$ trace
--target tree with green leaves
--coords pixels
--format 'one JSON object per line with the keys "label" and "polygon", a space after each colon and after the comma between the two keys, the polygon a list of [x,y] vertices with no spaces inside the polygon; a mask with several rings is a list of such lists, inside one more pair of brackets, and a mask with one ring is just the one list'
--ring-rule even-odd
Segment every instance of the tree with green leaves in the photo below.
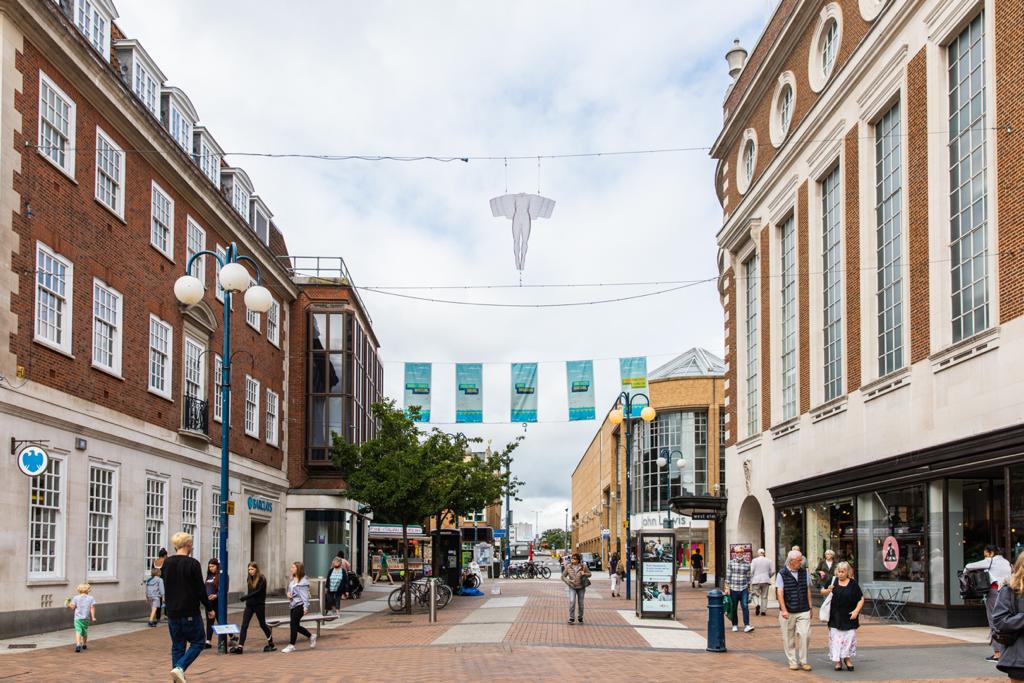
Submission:
{"label": "tree with green leaves", "polygon": [[560,549],[566,547],[566,537],[564,529],[553,528],[544,531],[540,537],[540,542],[542,546],[546,546],[551,549]]}
{"label": "tree with green leaves", "polygon": [[361,444],[351,444],[335,434],[332,450],[332,460],[346,481],[348,497],[368,505],[377,520],[402,524],[402,532],[405,603],[411,613],[409,583],[411,576],[408,563],[408,527],[448,509],[463,514],[498,500],[506,490],[513,496],[521,483],[510,474],[511,454],[519,442],[514,442],[501,451],[474,458],[469,445],[475,441],[462,434],[448,434],[435,428],[428,433],[421,432],[415,421],[416,415],[399,409],[391,399],[372,405],[372,413],[378,424],[377,437]]}

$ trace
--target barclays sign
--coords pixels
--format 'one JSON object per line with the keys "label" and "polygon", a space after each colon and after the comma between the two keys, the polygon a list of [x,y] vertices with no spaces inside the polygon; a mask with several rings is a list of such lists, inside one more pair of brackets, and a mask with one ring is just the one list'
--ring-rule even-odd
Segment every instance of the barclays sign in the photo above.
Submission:
{"label": "barclays sign", "polygon": [[273,505],[272,501],[259,497],[249,496],[247,499],[247,506],[250,511],[258,511],[268,513],[272,513],[273,509]]}

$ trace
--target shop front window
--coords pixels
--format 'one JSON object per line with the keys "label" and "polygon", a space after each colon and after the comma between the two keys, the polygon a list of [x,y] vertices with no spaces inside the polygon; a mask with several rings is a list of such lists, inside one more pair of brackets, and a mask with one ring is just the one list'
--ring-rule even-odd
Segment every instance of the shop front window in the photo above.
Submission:
{"label": "shop front window", "polygon": [[1009,468],[1010,486],[1009,507],[1010,540],[1009,557],[1013,562],[1024,550],[1024,465],[1014,465]]}
{"label": "shop front window", "polygon": [[[684,495],[706,495],[708,475],[708,422],[707,413],[703,411],[676,411],[660,413],[651,423],[637,424],[634,440],[636,456],[633,463],[635,482],[634,512],[638,513],[669,509],[671,498]],[[660,456],[666,460],[665,467],[658,468],[657,461]],[[681,471],[677,465],[681,458],[687,463]]]}
{"label": "shop front window", "polygon": [[799,546],[802,551],[806,551],[804,540],[804,512],[801,506],[781,509],[778,515],[776,541],[777,545],[776,554],[776,566],[782,568],[785,564],[787,555],[794,546]]}
{"label": "shop front window", "polygon": [[911,589],[909,600],[913,602],[924,602],[928,570],[925,489],[922,484],[901,489],[863,493],[857,496],[857,532],[858,544],[857,571],[860,582],[893,589],[909,585]]}
{"label": "shop front window", "polygon": [[958,605],[964,603],[958,591],[951,589],[957,585],[957,573],[968,563],[983,559],[984,548],[990,544],[1004,546],[1006,537],[1004,496],[1004,480],[994,470],[990,478],[948,479],[948,496],[949,560],[950,604]]}
{"label": "shop front window", "polygon": [[303,560],[308,576],[325,576],[331,561],[339,551],[344,552],[346,558],[352,559],[352,514],[339,510],[305,510]]}
{"label": "shop front window", "polygon": [[825,557],[825,551],[832,550],[835,554],[835,562],[846,561],[855,566],[855,529],[854,507],[851,499],[819,502],[807,505],[805,510],[807,539],[806,547],[803,549],[810,567],[815,568]]}

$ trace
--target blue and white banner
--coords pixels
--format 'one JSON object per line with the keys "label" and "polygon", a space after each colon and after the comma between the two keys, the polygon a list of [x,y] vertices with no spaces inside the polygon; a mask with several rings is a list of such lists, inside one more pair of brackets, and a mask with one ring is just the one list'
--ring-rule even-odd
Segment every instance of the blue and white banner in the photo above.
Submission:
{"label": "blue and white banner", "polygon": [[513,363],[511,367],[511,422],[537,422],[537,363]]}
{"label": "blue and white banner", "polygon": [[418,415],[414,418],[416,422],[430,422],[431,394],[431,373],[432,367],[430,363],[405,363],[404,400],[406,412],[411,415],[411,408],[419,408]]}
{"label": "blue and white banner", "polygon": [[456,423],[479,423],[483,422],[482,397],[482,363],[458,363],[456,367]]}
{"label": "blue and white banner", "polygon": [[593,381],[593,362],[589,360],[566,362],[569,421],[595,420],[595,403]]}
{"label": "blue and white banner", "polygon": [[[620,368],[621,390],[626,392],[631,396],[638,393],[646,393],[648,389],[646,357],[632,357],[628,358],[620,358]],[[647,403],[633,405],[632,417],[639,417],[642,409]]]}

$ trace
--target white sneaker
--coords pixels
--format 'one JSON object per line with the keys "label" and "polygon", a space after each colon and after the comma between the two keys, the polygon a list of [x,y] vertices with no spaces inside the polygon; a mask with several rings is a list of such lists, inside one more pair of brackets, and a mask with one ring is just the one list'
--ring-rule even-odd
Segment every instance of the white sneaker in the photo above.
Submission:
{"label": "white sneaker", "polygon": [[294,645],[289,644],[289,645],[282,649],[281,652],[284,653],[289,653],[294,652],[295,648]]}
{"label": "white sneaker", "polygon": [[183,670],[179,667],[176,667],[171,670],[170,674],[173,681],[177,683],[185,683],[186,681]]}
{"label": "white sneaker", "polygon": [[754,629],[754,627],[749,625],[746,625],[744,628],[744,632],[747,633],[752,632]]}
{"label": "white sneaker", "polygon": [[738,626],[734,625],[733,627],[732,625],[732,632],[738,632]]}
{"label": "white sneaker", "polygon": [[315,634],[310,636],[309,641],[309,647],[310,649],[314,649],[316,647],[317,637]]}

